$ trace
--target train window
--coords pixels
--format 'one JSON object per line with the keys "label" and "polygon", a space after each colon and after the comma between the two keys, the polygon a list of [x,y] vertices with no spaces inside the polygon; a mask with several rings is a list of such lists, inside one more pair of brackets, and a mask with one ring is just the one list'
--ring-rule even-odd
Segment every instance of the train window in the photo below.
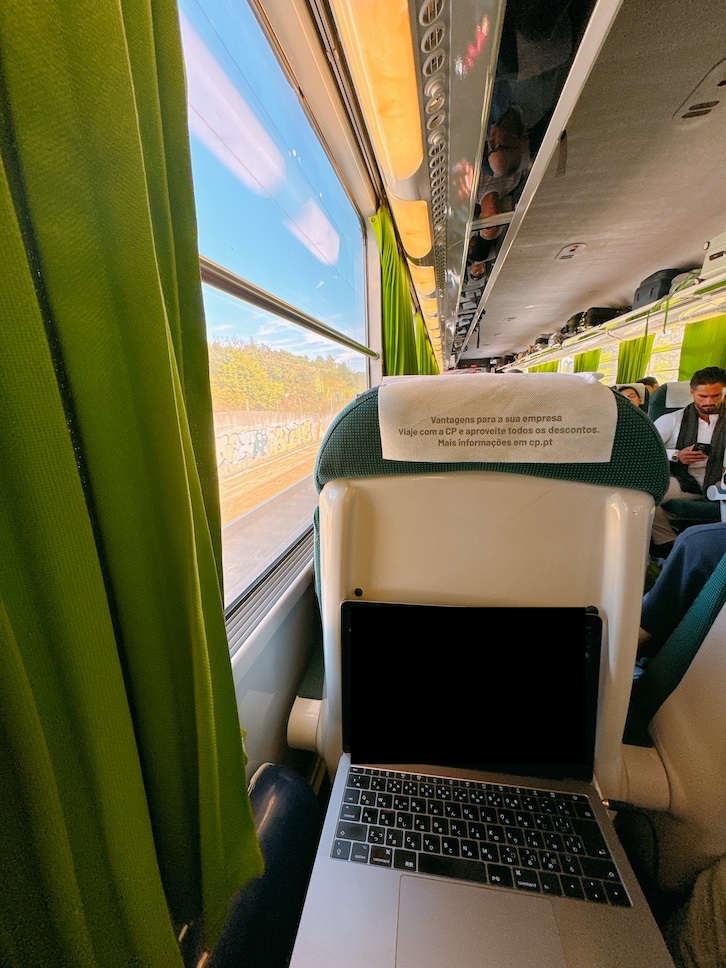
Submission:
{"label": "train window", "polygon": [[[332,418],[367,382],[366,358],[359,348],[365,344],[365,256],[362,223],[304,113],[251,9],[243,2],[227,0],[179,0],[188,92],[190,134],[200,253],[205,283],[204,290],[223,526],[225,606],[231,606],[311,524],[316,498],[311,475],[319,439]],[[233,280],[233,285],[217,284],[220,274]]]}

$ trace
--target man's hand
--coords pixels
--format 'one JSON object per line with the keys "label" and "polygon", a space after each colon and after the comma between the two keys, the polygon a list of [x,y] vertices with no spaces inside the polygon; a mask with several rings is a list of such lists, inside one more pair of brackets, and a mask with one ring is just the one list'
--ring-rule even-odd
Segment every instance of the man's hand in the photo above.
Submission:
{"label": "man's hand", "polygon": [[679,462],[688,465],[700,462],[705,462],[708,456],[699,450],[695,450],[693,445],[692,445],[675,452],[674,456]]}

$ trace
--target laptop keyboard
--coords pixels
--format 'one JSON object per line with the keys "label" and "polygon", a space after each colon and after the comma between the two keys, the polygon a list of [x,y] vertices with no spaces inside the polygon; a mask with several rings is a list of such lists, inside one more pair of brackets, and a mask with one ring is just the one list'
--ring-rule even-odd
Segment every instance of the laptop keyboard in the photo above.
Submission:
{"label": "laptop keyboard", "polygon": [[368,768],[350,767],[332,850],[332,857],[351,862],[470,881],[508,889],[588,900],[595,903],[632,906],[586,796]]}

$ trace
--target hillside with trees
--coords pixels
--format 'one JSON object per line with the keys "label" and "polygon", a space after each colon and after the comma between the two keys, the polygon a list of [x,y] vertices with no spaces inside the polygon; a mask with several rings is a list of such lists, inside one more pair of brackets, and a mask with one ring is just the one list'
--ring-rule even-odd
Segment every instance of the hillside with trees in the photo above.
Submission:
{"label": "hillside with trees", "polygon": [[215,411],[263,410],[289,412],[311,412],[326,413],[340,409],[357,393],[365,389],[364,372],[351,370],[346,363],[337,363],[331,356],[312,359],[286,351],[273,349],[264,344],[239,340],[221,341],[209,341],[211,385]]}

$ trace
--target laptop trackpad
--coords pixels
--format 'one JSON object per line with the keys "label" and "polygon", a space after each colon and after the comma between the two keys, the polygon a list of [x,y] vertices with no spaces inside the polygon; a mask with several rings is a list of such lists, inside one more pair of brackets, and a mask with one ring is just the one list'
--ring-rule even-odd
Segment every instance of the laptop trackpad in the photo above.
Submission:
{"label": "laptop trackpad", "polygon": [[427,878],[402,876],[400,883],[396,968],[567,968],[549,899]]}

